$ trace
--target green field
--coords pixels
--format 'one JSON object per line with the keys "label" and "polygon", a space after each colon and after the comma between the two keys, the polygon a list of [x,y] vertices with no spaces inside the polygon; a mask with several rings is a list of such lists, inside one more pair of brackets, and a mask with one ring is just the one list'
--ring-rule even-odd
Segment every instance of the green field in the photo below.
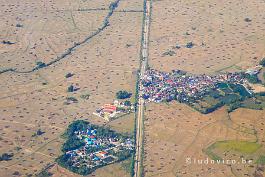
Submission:
{"label": "green field", "polygon": [[263,155],[262,155],[258,158],[257,162],[258,163],[256,164],[265,165],[265,156]]}
{"label": "green field", "polygon": [[225,151],[230,150],[235,151],[241,153],[247,154],[251,154],[257,151],[261,146],[262,145],[255,143],[257,142],[242,141],[234,140],[231,140],[227,141],[220,141],[215,143],[215,147],[217,148]]}
{"label": "green field", "polygon": [[[232,140],[227,140],[225,141],[220,141],[216,142],[211,145],[205,150],[204,151],[211,159],[215,160],[219,160],[221,158],[213,151],[218,150],[223,152],[228,151],[232,151],[237,152],[241,154],[247,154],[247,155],[255,153],[258,149],[262,147],[263,146],[255,142],[246,141]],[[265,162],[265,158],[264,157],[259,160],[261,163]]]}

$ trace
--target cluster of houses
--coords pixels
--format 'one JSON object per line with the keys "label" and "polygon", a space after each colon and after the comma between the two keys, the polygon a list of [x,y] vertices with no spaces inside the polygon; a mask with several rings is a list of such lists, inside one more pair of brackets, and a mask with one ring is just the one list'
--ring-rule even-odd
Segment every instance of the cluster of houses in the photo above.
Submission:
{"label": "cluster of houses", "polygon": [[110,121],[116,118],[125,114],[126,114],[130,113],[134,111],[134,105],[133,105],[128,101],[120,102],[117,100],[113,100],[115,101],[111,104],[106,104],[100,108],[96,110],[96,112],[92,113],[95,115],[102,118],[107,121]]}
{"label": "cluster of houses", "polygon": [[203,74],[201,75],[189,75],[183,71],[179,70],[174,70],[170,73],[158,71],[159,70],[149,69],[145,73],[141,78],[142,87],[143,89],[141,90],[142,96],[145,100],[154,102],[169,101],[176,99],[181,102],[188,102],[188,101],[201,98],[206,93],[211,89],[216,88],[218,83],[223,82],[242,84],[244,83],[244,78],[242,73],[228,73],[216,75],[211,75],[213,76]]}
{"label": "cluster of houses", "polygon": [[253,75],[257,75],[263,67],[260,65],[256,65],[258,66],[255,66],[251,68],[247,69],[245,73],[248,74]]}
{"label": "cluster of houses", "polygon": [[74,167],[80,167],[84,165],[91,169],[99,167],[103,165],[109,164],[119,160],[119,157],[115,156],[115,154],[122,151],[127,150],[131,151],[134,147],[132,140],[128,138],[124,140],[119,139],[116,137],[107,137],[101,138],[103,137],[97,137],[97,130],[95,129],[87,129],[87,131],[79,131],[75,132],[75,136],[76,136],[81,140],[85,142],[84,146],[80,148],[66,152],[66,155],[69,155],[71,160]]}

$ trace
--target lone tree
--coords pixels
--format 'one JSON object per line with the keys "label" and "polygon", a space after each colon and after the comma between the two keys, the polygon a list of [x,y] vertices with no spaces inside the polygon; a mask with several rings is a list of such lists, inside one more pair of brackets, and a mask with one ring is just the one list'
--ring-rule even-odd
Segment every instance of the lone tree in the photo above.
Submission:
{"label": "lone tree", "polygon": [[131,102],[128,100],[127,99],[124,103],[125,106],[131,106]]}
{"label": "lone tree", "polygon": [[243,20],[246,22],[251,22],[252,20],[248,17]]}
{"label": "lone tree", "polygon": [[126,99],[131,97],[132,93],[130,93],[124,90],[120,90],[122,91],[118,91],[116,94],[117,99]]}
{"label": "lone tree", "polygon": [[191,42],[188,42],[186,45],[187,48],[191,48],[195,45]]}
{"label": "lone tree", "polygon": [[65,76],[65,78],[69,78],[73,76],[75,74],[69,73],[68,72]]}
{"label": "lone tree", "polygon": [[70,85],[67,90],[69,92],[74,92],[74,90],[75,90],[73,85]]}
{"label": "lone tree", "polygon": [[265,66],[265,56],[260,62],[259,64],[263,66],[264,68]]}

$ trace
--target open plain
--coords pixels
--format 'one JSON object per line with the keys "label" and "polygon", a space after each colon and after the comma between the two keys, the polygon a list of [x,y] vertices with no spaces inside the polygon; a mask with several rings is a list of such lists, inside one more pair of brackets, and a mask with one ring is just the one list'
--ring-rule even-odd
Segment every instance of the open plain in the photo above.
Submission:
{"label": "open plain", "polygon": [[[107,126],[119,132],[133,134],[135,118],[133,113],[108,122],[92,114],[96,110],[106,103],[112,103],[118,91],[125,90],[133,93],[131,101],[134,102],[135,86],[139,69],[149,67],[161,71],[182,70],[195,74],[213,74],[225,72],[243,71],[257,64],[265,55],[265,0],[225,0],[149,0],[148,23],[144,28],[144,1],[138,0],[0,0],[0,59],[0,78],[1,82],[0,93],[0,173],[2,177],[19,176],[32,176],[48,171],[55,176],[65,177],[80,176],[58,165],[55,160],[61,153],[61,147],[65,140],[62,135],[70,123],[79,119],[86,120],[94,124]],[[225,106],[209,114],[202,114],[188,106],[174,101],[170,103],[145,103],[142,99],[140,116],[144,121],[144,126],[140,128],[139,132],[143,130],[138,148],[143,154],[143,165],[141,161],[141,153],[137,154],[140,173],[147,177],[191,177],[198,176],[202,177],[265,176],[265,145],[264,128],[265,110],[255,110],[240,108],[229,113]],[[90,176],[104,177],[129,176],[130,159],[117,163],[95,170]],[[202,160],[234,159],[239,163],[233,164],[200,164]],[[11,159],[2,160],[2,154],[12,154]],[[145,63],[139,68],[141,58]],[[73,91],[69,91],[69,86],[73,86]],[[256,90],[265,89],[260,86]],[[264,75],[259,75],[262,81]]]}
{"label": "open plain", "polygon": [[[165,71],[170,71],[174,69],[181,69],[193,73],[209,73],[227,71],[238,71],[254,65],[264,56],[265,38],[265,26],[264,13],[265,5],[264,1],[260,0],[249,1],[245,0],[241,1],[235,1],[229,0],[225,1],[211,0],[178,0],[176,1],[166,0],[152,2],[152,19],[150,37],[149,65],[153,68]],[[190,41],[194,45],[190,48],[185,47]]]}
{"label": "open plain", "polygon": [[[239,109],[232,113],[228,114],[225,108],[220,109],[210,114],[204,115],[183,104],[174,102],[169,104],[151,104],[147,106],[145,118],[145,142],[144,151],[145,149],[144,162],[145,176],[215,176],[243,176],[247,174],[252,177],[257,169],[256,161],[265,151],[264,147],[252,154],[242,154],[232,150],[222,151],[223,149],[220,150],[221,157],[225,159],[235,159],[239,164],[229,166],[229,164],[201,164],[198,162],[189,162],[189,160],[205,160],[211,157],[207,155],[207,148],[212,144],[218,141],[231,140],[238,140],[254,142],[264,146],[264,111],[257,111],[245,109]],[[240,156],[254,161],[250,164],[240,164]]]}
{"label": "open plain", "polygon": [[[28,0],[22,1],[8,1],[2,0],[1,5],[1,32],[0,37],[2,42],[0,46],[1,63],[0,68],[1,72],[0,77],[1,82],[0,101],[0,154],[6,153],[13,154],[12,160],[0,162],[0,170],[1,176],[30,176],[39,173],[41,169],[52,163],[60,154],[60,148],[64,140],[60,137],[67,127],[73,120],[80,119],[87,120],[96,124],[104,125],[108,122],[91,114],[105,103],[111,103],[115,98],[115,93],[120,90],[127,90],[134,93],[136,74],[139,63],[139,55],[141,35],[143,1],[138,0],[122,1],[106,0],[94,1],[80,0],[76,1],[72,0],[63,1],[59,0],[43,1]],[[132,114],[114,121],[109,126],[120,131],[132,133],[134,116]],[[106,176],[112,176],[110,171],[120,171],[121,176],[128,173],[118,164],[114,164],[113,168],[107,167],[98,171]],[[55,176],[59,176],[60,172],[55,165],[51,170]],[[67,88],[73,84],[77,91],[67,93]],[[63,169],[62,176],[67,176],[71,174],[68,170]],[[74,98],[78,101],[67,103],[67,98]],[[83,95],[89,95],[89,99],[84,99]],[[115,8],[110,7],[112,3],[116,3]],[[65,77],[69,73],[74,74],[70,77]],[[126,128],[120,125],[128,123]],[[36,134],[39,130],[44,133]],[[92,176],[101,176],[96,173]]]}

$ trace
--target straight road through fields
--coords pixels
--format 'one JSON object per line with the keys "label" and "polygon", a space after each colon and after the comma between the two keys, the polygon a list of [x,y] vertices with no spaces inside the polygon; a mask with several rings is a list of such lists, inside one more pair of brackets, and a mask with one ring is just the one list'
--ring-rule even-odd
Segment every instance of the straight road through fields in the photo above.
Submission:
{"label": "straight road through fields", "polygon": [[144,100],[142,97],[142,89],[141,78],[144,74],[146,70],[148,62],[148,47],[149,37],[150,25],[151,5],[151,0],[146,0],[145,3],[143,29],[143,35],[141,53],[142,59],[141,57],[140,74],[140,81],[138,86],[139,90],[138,107],[137,111],[138,109],[136,124],[136,147],[134,172],[134,176],[136,177],[140,177],[141,175],[141,161],[143,137],[143,126],[144,106]]}

